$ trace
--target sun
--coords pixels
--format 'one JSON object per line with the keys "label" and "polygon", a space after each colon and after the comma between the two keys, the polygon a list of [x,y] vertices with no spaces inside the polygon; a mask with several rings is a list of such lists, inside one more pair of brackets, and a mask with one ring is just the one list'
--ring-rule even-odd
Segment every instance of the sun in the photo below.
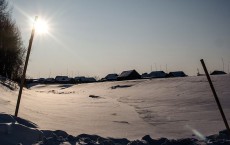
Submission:
{"label": "sun", "polygon": [[48,23],[44,20],[40,19],[39,18],[35,24],[35,29],[38,34],[43,34],[48,33],[49,27],[48,28]]}

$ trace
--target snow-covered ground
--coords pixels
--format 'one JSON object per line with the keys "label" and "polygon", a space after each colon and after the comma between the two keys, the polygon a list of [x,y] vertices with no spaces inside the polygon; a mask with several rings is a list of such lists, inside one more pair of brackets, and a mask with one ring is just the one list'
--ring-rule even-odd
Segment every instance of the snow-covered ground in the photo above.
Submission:
{"label": "snow-covered ground", "polygon": [[35,124],[29,121],[22,118],[13,116],[8,114],[4,114],[0,113],[0,145],[230,145],[230,138],[226,130],[222,131],[215,135],[208,136],[203,139],[197,140],[199,139],[191,138],[173,139],[161,138],[157,139],[153,139],[148,135],[143,136],[141,139],[131,141],[125,138],[107,138],[96,135],[80,134],[76,136],[70,135],[64,131],[60,130],[50,131],[52,130],[39,130]]}
{"label": "snow-covered ground", "polygon": [[[199,136],[201,140],[203,135],[205,136],[217,133],[225,128],[208,83],[205,77],[200,77],[173,78],[163,79],[141,80],[114,82],[107,82],[86,84],[74,85],[38,85],[34,86],[29,89],[24,89],[19,112],[19,116],[36,123],[40,129],[53,130],[63,130],[72,135],[76,135],[84,133],[89,134],[96,134],[105,137],[123,138],[134,139],[139,139],[148,134],[153,138],[165,137],[170,138],[177,138],[194,137]],[[224,75],[222,76],[216,76],[212,77],[216,89],[228,120],[230,120],[230,75]],[[14,114],[18,92],[11,90],[0,84],[0,113]]]}

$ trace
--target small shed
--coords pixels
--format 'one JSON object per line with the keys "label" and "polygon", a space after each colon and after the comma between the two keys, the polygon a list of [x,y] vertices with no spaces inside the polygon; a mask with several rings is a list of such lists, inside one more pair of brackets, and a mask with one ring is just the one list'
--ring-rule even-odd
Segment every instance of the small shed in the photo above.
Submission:
{"label": "small shed", "polygon": [[120,80],[118,81],[123,80],[129,80],[140,79],[141,77],[141,75],[135,70],[131,70],[127,71],[123,71],[118,77],[117,80]]}
{"label": "small shed", "polygon": [[42,84],[45,83],[45,78],[39,78],[38,81],[38,83]]}
{"label": "small shed", "polygon": [[148,79],[149,78],[149,74],[147,73],[143,73],[141,76],[142,79]]}
{"label": "small shed", "polygon": [[75,82],[78,83],[82,83],[85,79],[85,77],[83,76],[78,76],[74,78]]}
{"label": "small shed", "polygon": [[80,76],[79,77],[75,77],[74,79],[76,83],[87,83],[96,82],[96,79],[92,77],[88,77]]}
{"label": "small shed", "polygon": [[169,77],[186,77],[187,75],[182,71],[174,71],[176,72],[171,72],[166,76]]}
{"label": "small shed", "polygon": [[163,71],[154,71],[150,73],[149,76],[151,78],[164,78],[168,75]]}
{"label": "small shed", "polygon": [[216,70],[214,71],[209,75],[221,75],[228,74],[223,71],[220,71]]}
{"label": "small shed", "polygon": [[51,84],[55,83],[55,79],[53,78],[49,78],[45,79],[45,81],[46,84]]}
{"label": "small shed", "polygon": [[65,84],[70,83],[70,79],[71,80],[68,76],[56,76],[55,78],[55,82]]}
{"label": "small shed", "polygon": [[[25,80],[26,84],[34,83],[37,83],[38,82],[37,79],[27,79]],[[1,76],[0,79],[1,81]]]}
{"label": "small shed", "polygon": [[96,82],[96,79],[92,77],[86,77],[85,79],[85,83],[89,83]]}
{"label": "small shed", "polygon": [[116,81],[118,76],[118,75],[114,73],[115,74],[108,74],[105,78],[106,81]]}

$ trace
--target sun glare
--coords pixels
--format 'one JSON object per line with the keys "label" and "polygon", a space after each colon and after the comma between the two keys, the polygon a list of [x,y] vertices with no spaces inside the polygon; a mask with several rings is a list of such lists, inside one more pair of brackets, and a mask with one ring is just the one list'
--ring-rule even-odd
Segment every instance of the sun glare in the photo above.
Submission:
{"label": "sun glare", "polygon": [[35,29],[37,33],[41,34],[48,33],[48,25],[46,21],[40,19],[39,18],[35,24]]}

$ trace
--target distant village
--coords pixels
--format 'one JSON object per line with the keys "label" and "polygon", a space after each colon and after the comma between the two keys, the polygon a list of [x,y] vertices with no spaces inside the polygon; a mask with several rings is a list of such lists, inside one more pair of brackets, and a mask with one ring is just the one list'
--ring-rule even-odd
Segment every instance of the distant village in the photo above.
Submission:
{"label": "distant village", "polygon": [[[164,78],[181,77],[185,77],[189,76],[187,75],[182,71],[178,71],[166,73],[163,71],[153,71],[149,73],[144,73],[141,75],[135,70],[127,70],[129,71],[124,71],[120,74],[112,73],[107,75],[103,78],[99,80],[96,80],[96,78],[92,77],[79,76],[72,78],[74,77],[62,76],[57,76],[54,78],[48,78],[30,79],[26,79],[26,84],[34,83],[43,84],[72,84],[89,83],[98,82],[117,81],[129,80],[146,79]],[[218,71],[216,70],[209,74],[212,75],[218,75],[227,74],[223,71]],[[202,76],[205,74],[200,74],[198,70],[197,76]]]}

